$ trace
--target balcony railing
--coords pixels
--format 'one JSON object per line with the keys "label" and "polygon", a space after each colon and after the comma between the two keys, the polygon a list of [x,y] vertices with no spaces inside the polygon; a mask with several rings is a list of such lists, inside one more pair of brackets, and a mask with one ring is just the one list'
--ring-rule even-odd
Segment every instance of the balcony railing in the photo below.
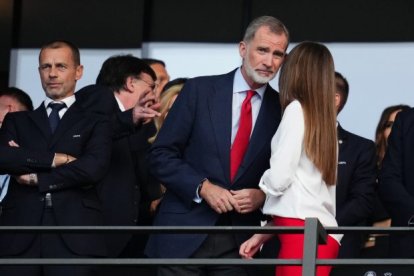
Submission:
{"label": "balcony railing", "polygon": [[43,258],[39,259],[19,258],[0,258],[0,265],[103,265],[148,265],[152,266],[157,265],[236,265],[240,266],[259,265],[268,265],[272,266],[281,265],[302,265],[302,276],[314,276],[318,265],[345,266],[359,266],[363,265],[376,266],[401,266],[414,265],[414,259],[318,259],[316,254],[317,250],[317,245],[325,243],[328,234],[341,233],[345,234],[351,232],[369,233],[382,234],[400,232],[414,232],[414,228],[408,227],[377,228],[369,227],[328,227],[324,228],[320,223],[317,218],[306,218],[304,227],[277,227],[273,226],[265,227],[224,226],[204,227],[171,227],[137,226],[130,227],[124,226],[68,226],[64,227],[58,226],[4,226],[0,227],[0,235],[6,233],[69,233],[73,234],[78,233],[111,233],[115,234],[126,233],[140,234],[147,233],[221,233],[225,232],[254,233],[304,233],[305,237],[304,242],[304,250],[303,259],[255,259],[251,260],[237,259],[148,259],[135,258],[133,259],[117,258],[72,258],[68,259],[58,258]]}

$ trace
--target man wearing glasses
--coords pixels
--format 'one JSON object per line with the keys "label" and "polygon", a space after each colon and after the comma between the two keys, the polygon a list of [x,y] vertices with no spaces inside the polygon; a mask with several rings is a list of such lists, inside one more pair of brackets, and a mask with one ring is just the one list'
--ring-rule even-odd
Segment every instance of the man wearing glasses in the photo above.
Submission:
{"label": "man wearing glasses", "polygon": [[[96,80],[95,93],[90,91],[85,93],[79,92],[78,97],[92,112],[103,113],[111,117],[113,133],[113,144],[109,171],[97,186],[103,206],[104,221],[106,225],[119,226],[136,226],[140,215],[139,210],[143,196],[148,198],[146,188],[150,186],[159,187],[159,185],[148,185],[152,179],[149,175],[144,156],[148,146],[147,140],[143,134],[152,124],[148,124],[152,118],[160,115],[156,110],[159,105],[156,101],[154,92],[156,88],[156,76],[153,70],[142,60],[131,55],[119,55],[108,58],[103,64]],[[126,234],[108,234],[106,240],[110,257],[130,258],[135,257],[141,257],[140,252],[140,235]],[[141,272],[135,267],[104,267],[99,275],[126,275],[135,272]],[[161,192],[153,192],[155,198],[161,196]]]}

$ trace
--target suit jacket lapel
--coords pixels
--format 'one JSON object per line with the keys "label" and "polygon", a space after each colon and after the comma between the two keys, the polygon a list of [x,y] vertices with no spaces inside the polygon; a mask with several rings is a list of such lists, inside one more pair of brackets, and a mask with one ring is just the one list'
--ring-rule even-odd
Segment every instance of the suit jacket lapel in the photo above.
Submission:
{"label": "suit jacket lapel", "polygon": [[[338,124],[337,128],[338,142],[339,152],[340,152],[346,147],[346,143],[348,138],[348,136],[345,130],[341,127],[339,123]],[[340,159],[339,161],[341,161]]]}
{"label": "suit jacket lapel", "polygon": [[74,124],[82,119],[83,114],[82,109],[78,108],[80,107],[76,103],[72,104],[61,119],[52,137],[52,140],[50,146],[53,147],[53,146],[61,137],[67,130],[71,129]]}
{"label": "suit jacket lapel", "polygon": [[248,148],[241,165],[234,180],[235,183],[244,173],[247,167],[249,167],[256,157],[267,143],[266,141],[270,141],[274,134],[276,129],[275,126],[275,121],[279,119],[281,115],[278,116],[277,112],[281,113],[275,102],[271,100],[271,93],[278,93],[270,89],[268,86],[264,94],[260,110],[257,118],[255,124],[251,137]]}
{"label": "suit jacket lapel", "polygon": [[232,96],[233,98],[232,90],[235,70],[225,76],[216,83],[214,92],[210,98],[208,104],[210,116],[212,122],[214,134],[220,158],[224,172],[223,172],[228,183],[230,183],[230,158],[231,136],[232,114]]}
{"label": "suit jacket lapel", "polygon": [[47,140],[50,138],[51,134],[51,129],[49,123],[48,116],[43,102],[34,112],[29,112],[29,116],[33,121],[35,125],[39,128],[42,134],[45,138]]}

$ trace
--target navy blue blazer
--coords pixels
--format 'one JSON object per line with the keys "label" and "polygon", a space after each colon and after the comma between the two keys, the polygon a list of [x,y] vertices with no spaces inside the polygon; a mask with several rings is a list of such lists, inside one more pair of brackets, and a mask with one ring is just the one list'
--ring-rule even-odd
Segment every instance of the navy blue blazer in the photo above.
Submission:
{"label": "navy blue blazer", "polygon": [[[269,166],[270,152],[270,142],[279,124],[281,117],[281,113],[278,93],[269,86],[266,90],[247,152],[232,185],[230,179],[230,162],[232,107],[232,90],[235,71],[224,75],[201,77],[188,80],[168,115],[164,124],[154,144],[150,150],[149,159],[152,172],[167,189],[154,222],[155,225],[198,226],[214,226],[219,216],[206,202],[196,203],[194,201],[198,185],[205,178],[216,184],[228,189],[258,188],[260,177]],[[185,258],[191,256],[206,238],[208,234],[164,234],[151,236],[147,245],[146,253],[151,257],[172,257]],[[247,214],[240,215],[234,212],[229,213],[233,225],[241,226],[246,225],[259,225],[261,216],[260,210]],[[239,234],[234,236],[239,244],[248,238],[248,234]]]}
{"label": "navy blue blazer", "polygon": [[[375,196],[377,174],[376,165],[376,155],[374,142],[346,131],[338,124],[338,139],[339,145],[338,168],[338,172],[336,194],[336,218],[339,226],[367,226],[367,219],[372,215]],[[363,238],[362,234],[347,233],[342,239],[339,253],[339,257],[346,258],[358,258]]]}
{"label": "navy blue blazer", "polygon": [[[101,179],[108,168],[111,148],[110,123],[101,116],[88,113],[75,102],[66,112],[53,135],[51,132],[46,111],[43,103],[33,112],[17,112],[7,114],[4,122],[0,130],[0,144],[6,145],[11,138],[24,150],[39,152],[57,152],[66,153],[77,158],[74,162],[52,169],[47,170],[43,168],[36,170],[38,177],[38,186],[30,186],[18,184],[13,177],[10,183],[8,193],[3,203],[3,209],[0,219],[0,225],[40,225],[44,208],[44,203],[42,199],[45,193],[52,193],[53,211],[58,225],[103,225],[101,205],[94,185]],[[107,254],[104,241],[102,235],[86,234],[70,234],[66,233],[61,235],[66,244],[77,255],[101,256]],[[0,235],[0,255],[5,256],[19,254],[29,247],[35,235],[31,234],[21,235],[12,233]],[[18,170],[24,173],[26,165],[19,167],[22,162],[16,162],[15,170],[5,171],[9,173]],[[33,172],[32,168],[25,173]]]}
{"label": "navy blue blazer", "polygon": [[[414,214],[414,109],[400,112],[397,116],[393,126],[392,131],[388,139],[388,147],[383,162],[379,180],[379,191],[384,204],[392,219],[392,226],[408,226],[408,221]],[[390,240],[390,257],[400,258],[405,257],[414,258],[414,237],[407,234],[405,235],[391,235]]]}

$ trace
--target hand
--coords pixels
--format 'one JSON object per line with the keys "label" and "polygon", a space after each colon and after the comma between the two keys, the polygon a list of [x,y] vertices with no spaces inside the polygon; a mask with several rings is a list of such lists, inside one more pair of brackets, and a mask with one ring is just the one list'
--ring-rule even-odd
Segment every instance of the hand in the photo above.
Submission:
{"label": "hand", "polygon": [[62,153],[55,153],[55,158],[54,156],[53,165],[54,163],[55,167],[60,167],[58,166],[64,165],[76,160],[76,158],[70,155]]}
{"label": "hand", "polygon": [[162,199],[163,198],[161,198],[151,201],[150,206],[150,207],[149,211],[151,215],[154,215]]}
{"label": "hand", "polygon": [[271,234],[256,234],[242,244],[241,245],[239,251],[239,255],[244,259],[252,259],[254,255],[258,252],[260,248],[265,241],[266,240],[271,237]]}
{"label": "hand", "polygon": [[213,210],[220,214],[235,210],[240,213],[240,208],[237,201],[233,197],[231,193],[226,189],[212,183],[208,180],[205,180],[203,184],[202,188],[200,192],[200,196],[208,203]]}
{"label": "hand", "polygon": [[37,186],[37,175],[32,173],[33,174],[27,174],[16,176],[14,176],[16,180],[19,184],[30,186]]}
{"label": "hand", "polygon": [[230,191],[233,197],[237,202],[237,203],[240,207],[240,213],[244,214],[247,213],[252,212],[258,209],[263,205],[265,198],[265,194],[259,189],[241,189],[243,190],[238,190],[236,191],[232,190]]}
{"label": "hand", "polygon": [[156,98],[154,93],[150,92],[140,96],[140,97],[137,103],[133,108],[133,118],[134,124],[137,124],[142,121],[144,123],[148,123],[152,118],[162,115],[157,111],[160,107],[160,103],[156,102]]}
{"label": "hand", "polygon": [[14,140],[10,140],[8,143],[10,147],[19,147],[19,146]]}

